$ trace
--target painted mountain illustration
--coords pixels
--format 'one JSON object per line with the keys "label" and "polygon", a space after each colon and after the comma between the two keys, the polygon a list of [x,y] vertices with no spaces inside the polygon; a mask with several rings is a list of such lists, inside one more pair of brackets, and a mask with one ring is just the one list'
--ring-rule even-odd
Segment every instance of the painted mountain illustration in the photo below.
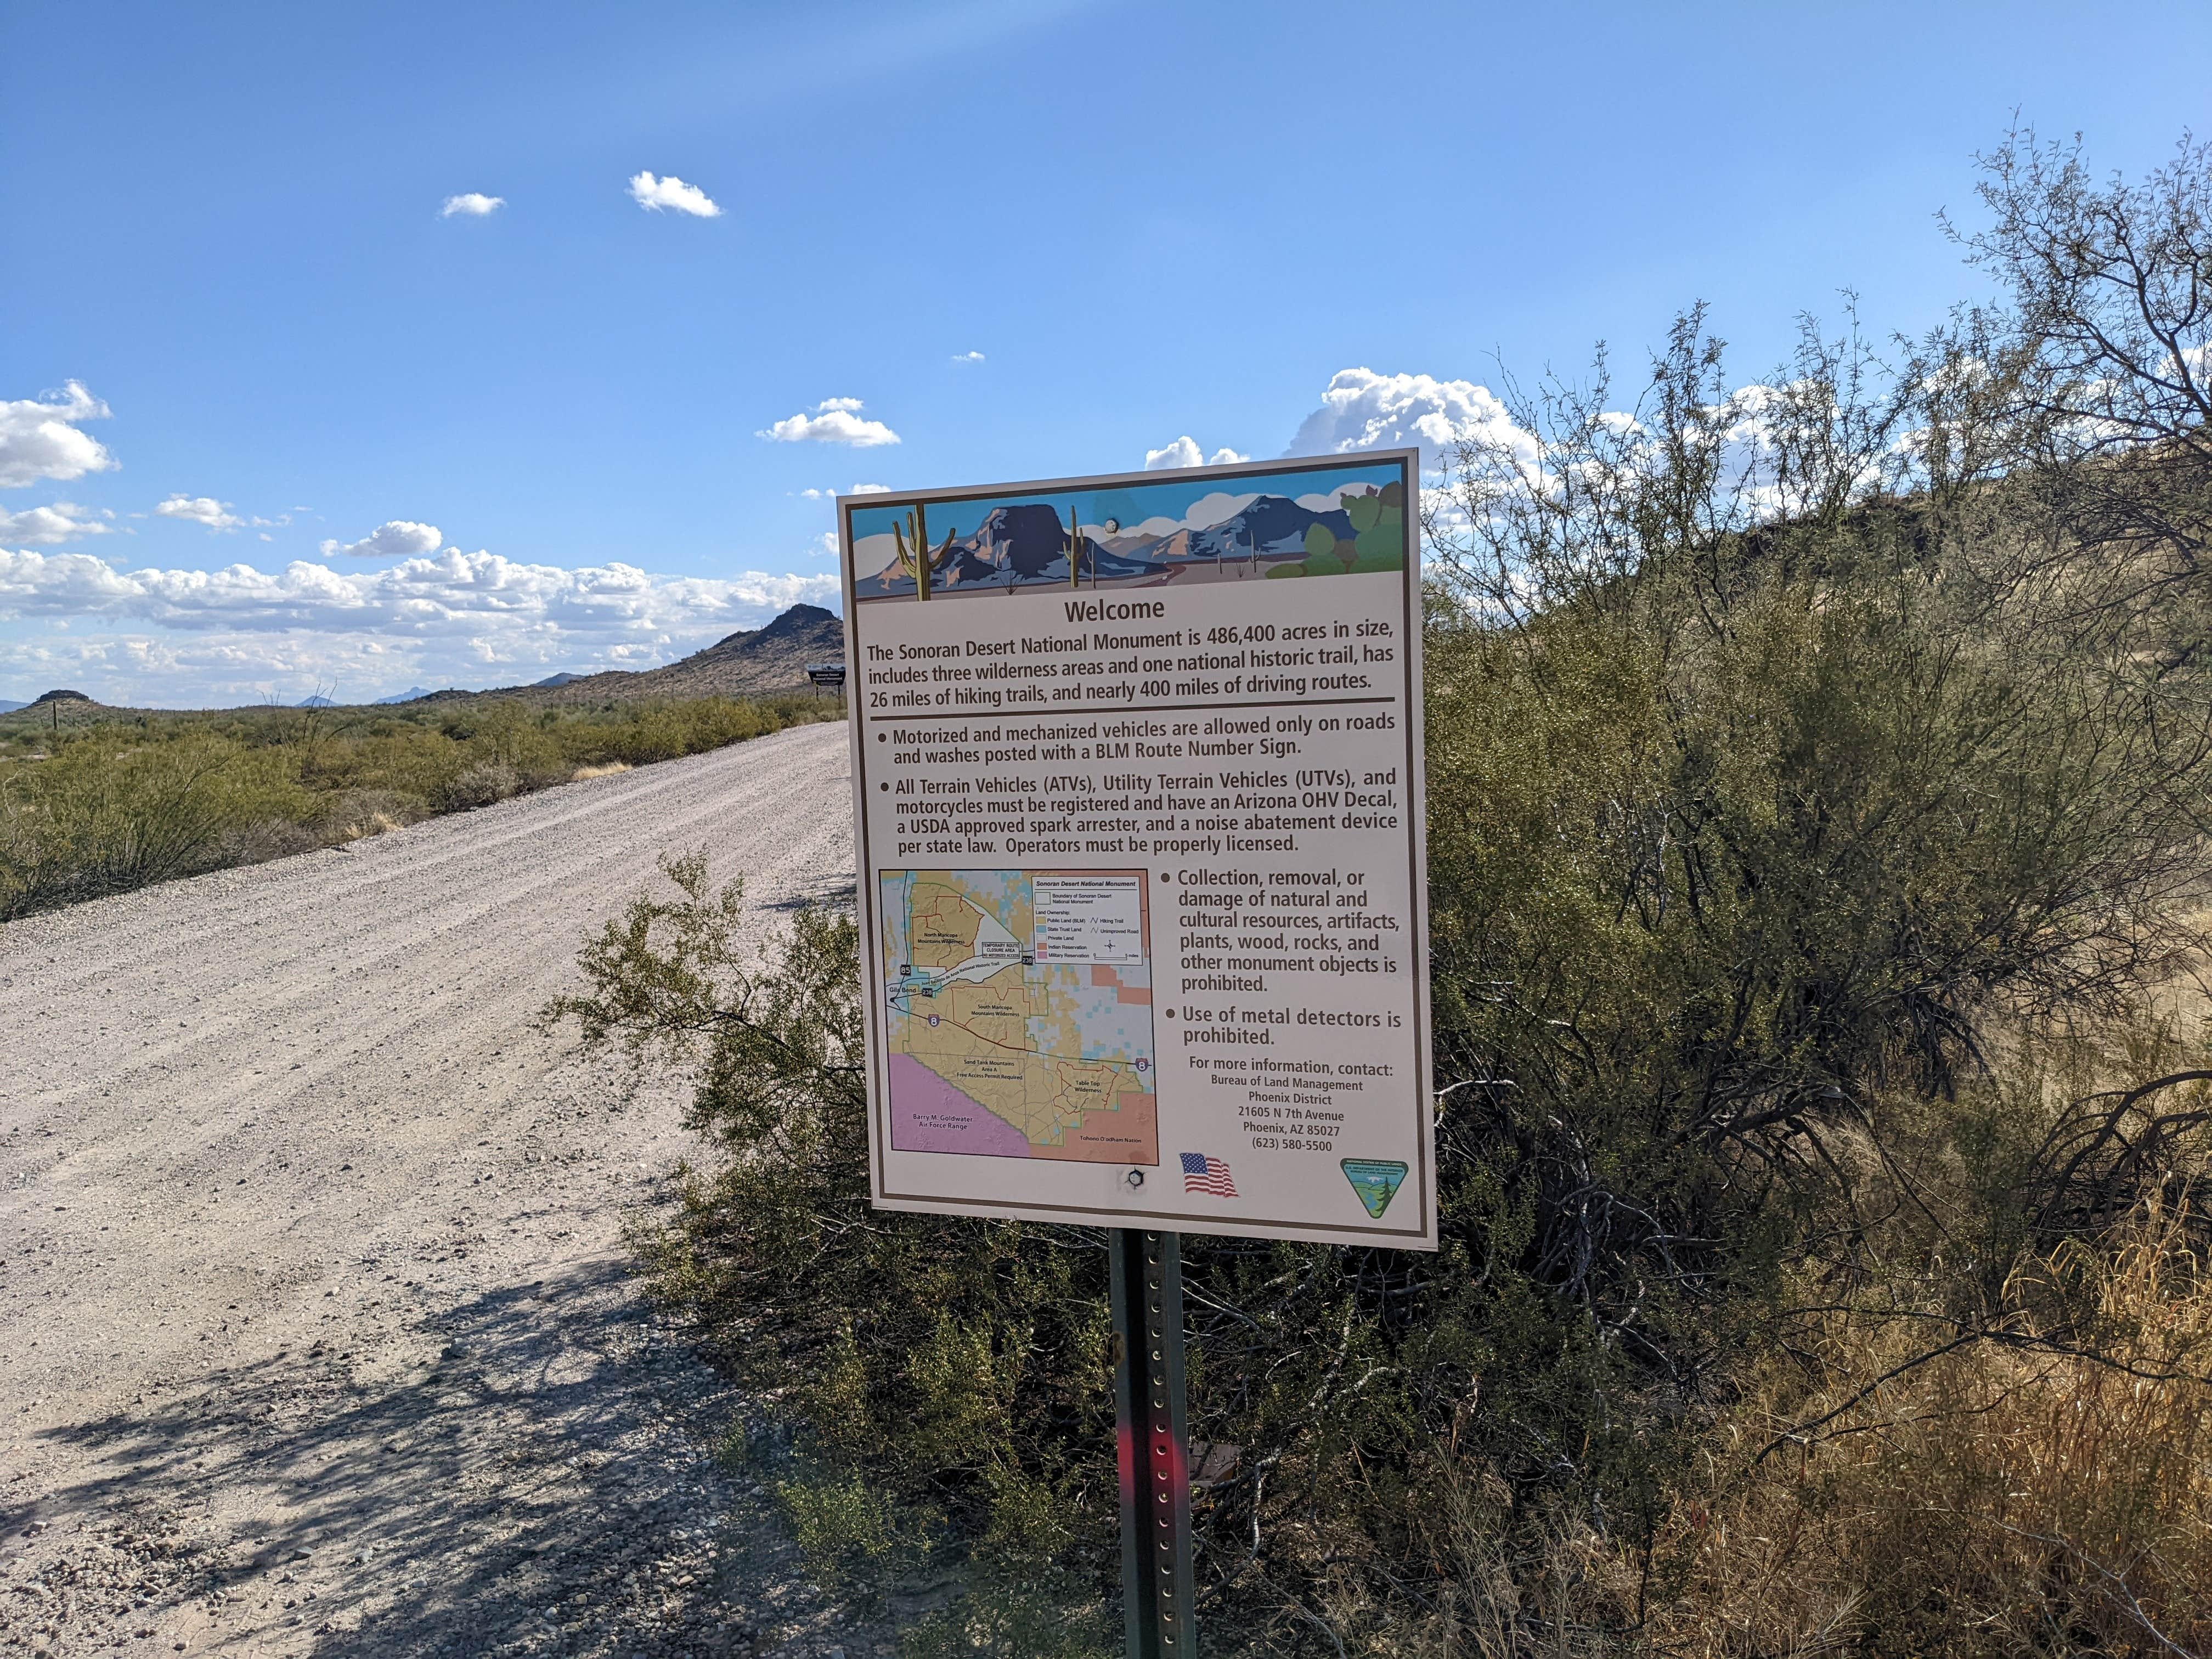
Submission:
{"label": "painted mountain illustration", "polygon": [[[1315,546],[1316,527],[1327,532],[1329,544],[1353,544],[1359,532],[1344,506],[1317,511],[1285,495],[1260,495],[1226,520],[1197,529],[1180,525],[1163,534],[1133,533],[1085,522],[1078,584],[1144,585],[1171,581],[1199,567],[1218,567],[1231,562],[1258,565],[1307,559]],[[933,579],[933,593],[1067,583],[1070,535],[1060,512],[1043,502],[1024,502],[993,507],[974,532],[953,536],[947,562]],[[891,568],[860,580],[855,588],[862,599],[912,593],[913,580]]]}
{"label": "painted mountain illustration", "polygon": [[[1014,587],[1067,582],[1070,535],[1059,513],[1048,503],[1023,502],[992,507],[974,532],[953,537],[947,561],[931,579],[933,592]],[[1122,581],[1160,574],[1148,559],[1116,550],[1087,533],[1080,561],[1082,581]],[[855,585],[862,598],[913,592],[913,580],[893,567]]]}
{"label": "painted mountain illustration", "polygon": [[1281,495],[1261,495],[1236,515],[1220,524],[1188,533],[1188,558],[1212,561],[1240,556],[1305,555],[1308,534],[1316,525],[1328,531],[1335,540],[1351,540],[1356,533],[1343,507],[1319,513]]}

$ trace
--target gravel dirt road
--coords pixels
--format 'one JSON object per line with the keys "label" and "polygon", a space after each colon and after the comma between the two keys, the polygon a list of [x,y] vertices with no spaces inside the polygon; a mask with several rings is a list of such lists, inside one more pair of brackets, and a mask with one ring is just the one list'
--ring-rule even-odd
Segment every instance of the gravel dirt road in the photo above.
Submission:
{"label": "gravel dirt road", "polygon": [[641,1304],[625,1275],[620,1231],[686,1149],[675,1087],[627,1094],[614,1068],[579,1063],[566,1036],[533,1031],[534,1012],[574,980],[579,939],[654,876],[655,854],[707,847],[717,876],[743,873],[761,927],[798,900],[849,894],[852,870],[844,730],[827,724],[555,790],[353,845],[88,904],[0,929],[0,1652],[284,1654],[870,1652],[879,1638],[805,1583],[758,1487],[713,1456],[736,1401]]}

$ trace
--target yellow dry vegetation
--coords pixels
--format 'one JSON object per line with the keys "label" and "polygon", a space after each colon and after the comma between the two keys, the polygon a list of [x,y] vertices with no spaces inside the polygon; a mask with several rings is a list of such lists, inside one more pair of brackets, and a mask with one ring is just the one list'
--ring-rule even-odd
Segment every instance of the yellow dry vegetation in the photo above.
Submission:
{"label": "yellow dry vegetation", "polygon": [[[2023,1276],[2092,1292],[2091,1328],[2052,1329],[2026,1320],[2000,1335],[1973,1334],[1947,1352],[1919,1321],[1832,1314],[1821,1358],[1833,1382],[1808,1392],[1779,1370],[1736,1409],[1707,1444],[1706,1478],[1683,1497],[1670,1542],[1687,1560],[1683,1594],[1664,1618],[1666,1643],[1680,1652],[1717,1656],[1861,1652],[2206,1652],[2212,1648],[2212,1292],[2185,1216],[2151,1214],[2117,1251],[2071,1245],[2033,1262]],[[2028,1300],[2045,1286],[2026,1281],[2015,1288]]]}

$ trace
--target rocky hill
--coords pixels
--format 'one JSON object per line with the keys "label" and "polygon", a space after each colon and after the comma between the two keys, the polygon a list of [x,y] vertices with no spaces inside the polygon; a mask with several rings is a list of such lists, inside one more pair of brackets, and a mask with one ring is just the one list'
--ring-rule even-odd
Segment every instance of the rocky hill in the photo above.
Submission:
{"label": "rocky hill", "polygon": [[805,604],[795,605],[761,629],[738,632],[674,663],[646,672],[612,671],[580,677],[560,677],[534,684],[474,692],[451,690],[431,693],[428,701],[456,701],[493,696],[556,705],[623,700],[751,695],[805,687],[806,663],[844,659],[844,638],[842,620],[826,609]]}

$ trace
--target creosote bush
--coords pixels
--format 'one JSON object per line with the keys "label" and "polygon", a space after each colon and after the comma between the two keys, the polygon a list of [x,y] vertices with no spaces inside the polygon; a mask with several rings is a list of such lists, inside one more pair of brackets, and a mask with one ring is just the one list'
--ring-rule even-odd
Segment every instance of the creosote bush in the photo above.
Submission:
{"label": "creosote bush", "polygon": [[[2205,1653],[2212,1358],[2204,1281],[2209,1055],[2199,989],[2212,714],[2201,557],[2212,514],[2202,371],[2212,356],[2212,156],[2191,148],[2148,186],[2095,186],[2072,156],[2015,135],[1984,171],[1995,228],[1969,251],[2012,283],[2013,300],[1892,350],[1807,325],[1794,360],[1735,389],[1700,312],[1683,316],[1636,398],[1608,381],[1505,388],[1515,430],[1467,435],[1422,501],[1440,1249],[1434,1255],[1187,1238],[1193,1430],[1215,1473],[1195,1500],[1206,1647],[1257,1653]],[[587,1041],[696,1075],[681,1213],[638,1238],[656,1293],[685,1310],[794,1437],[796,1524],[860,1515],[839,1549],[899,1534],[965,1557],[972,1594],[932,1628],[952,1651],[1020,1653],[1051,1609],[1109,1606],[1116,1576],[1103,1241],[1094,1233],[870,1211],[854,925],[809,910],[757,961],[740,947],[741,897],[690,859],[586,946],[585,992],[555,1006]]]}

